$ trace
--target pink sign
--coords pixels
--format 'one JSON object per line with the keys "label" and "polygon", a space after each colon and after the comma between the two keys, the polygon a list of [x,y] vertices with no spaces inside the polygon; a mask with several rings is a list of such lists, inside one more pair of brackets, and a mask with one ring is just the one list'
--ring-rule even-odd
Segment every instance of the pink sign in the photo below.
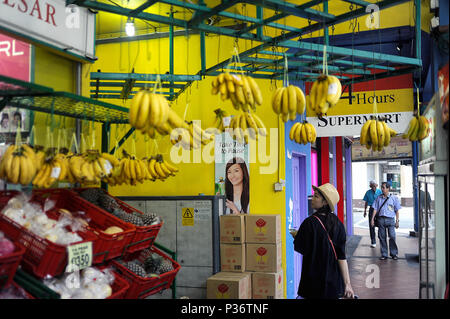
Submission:
{"label": "pink sign", "polygon": [[31,79],[31,73],[30,69],[31,63],[31,45],[27,43],[23,42],[2,34],[0,34],[0,75],[11,77],[21,80],[29,82]]}

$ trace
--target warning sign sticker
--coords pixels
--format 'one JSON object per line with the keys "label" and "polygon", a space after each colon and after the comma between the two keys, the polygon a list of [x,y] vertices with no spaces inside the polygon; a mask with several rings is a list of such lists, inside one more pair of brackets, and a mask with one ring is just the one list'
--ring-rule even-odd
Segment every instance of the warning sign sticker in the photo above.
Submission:
{"label": "warning sign sticker", "polygon": [[190,208],[184,207],[182,209],[182,226],[194,226],[194,208]]}

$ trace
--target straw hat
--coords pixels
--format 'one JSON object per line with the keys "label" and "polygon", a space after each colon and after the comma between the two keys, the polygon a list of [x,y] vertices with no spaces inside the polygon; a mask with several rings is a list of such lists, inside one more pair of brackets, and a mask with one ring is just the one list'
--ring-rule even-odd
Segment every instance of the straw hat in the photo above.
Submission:
{"label": "straw hat", "polygon": [[326,183],[318,187],[312,186],[315,191],[319,191],[319,192],[326,200],[332,212],[333,210],[334,212],[335,206],[338,202],[340,198],[339,194],[336,189],[333,185],[329,183]]}

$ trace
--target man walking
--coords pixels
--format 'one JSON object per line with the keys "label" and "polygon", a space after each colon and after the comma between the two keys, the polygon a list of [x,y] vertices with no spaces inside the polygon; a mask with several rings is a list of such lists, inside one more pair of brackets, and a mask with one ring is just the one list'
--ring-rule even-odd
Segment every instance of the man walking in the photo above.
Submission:
{"label": "man walking", "polygon": [[381,190],[377,188],[378,184],[373,180],[369,181],[369,185],[370,189],[365,193],[363,200],[365,201],[364,214],[364,218],[366,217],[367,213],[367,207],[369,207],[369,214],[368,219],[369,223],[369,227],[371,242],[371,247],[374,248],[376,247],[376,245],[375,226],[372,226],[371,223],[372,218],[374,209],[372,208],[373,203],[378,196],[382,194]]}
{"label": "man walking", "polygon": [[[398,260],[398,248],[396,242],[396,236],[395,229],[399,227],[399,211],[401,207],[400,203],[397,197],[389,194],[390,188],[390,184],[386,182],[383,182],[381,187],[382,195],[376,198],[372,206],[374,210],[370,225],[374,226],[375,220],[375,216],[378,214],[377,222],[378,226],[378,237],[380,241],[380,245],[381,255],[380,260],[385,260],[388,256],[388,247],[389,249],[390,255],[394,260]],[[386,239],[386,230],[387,228],[389,239],[389,248]]]}

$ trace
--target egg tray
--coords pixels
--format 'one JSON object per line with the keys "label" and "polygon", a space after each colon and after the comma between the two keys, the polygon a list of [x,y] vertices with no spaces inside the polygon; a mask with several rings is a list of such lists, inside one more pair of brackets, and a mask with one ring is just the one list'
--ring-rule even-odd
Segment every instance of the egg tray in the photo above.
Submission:
{"label": "egg tray", "polygon": [[[116,260],[112,260],[110,263],[115,269],[115,271],[128,281],[129,288],[123,299],[143,299],[162,290],[170,288],[178,272],[182,267],[174,260],[155,247],[153,246],[148,248],[150,251],[161,255],[164,259],[168,259],[172,262],[173,270],[159,275],[159,277],[153,277],[145,278],[137,275]],[[138,252],[130,253],[123,256],[122,261],[128,261],[137,259],[143,262],[145,252],[141,251]]]}
{"label": "egg tray", "polygon": [[[71,191],[66,189],[51,189],[47,190],[37,190],[33,191],[32,201],[39,202],[43,205],[46,199],[55,200],[55,205],[50,211],[56,212],[63,208],[69,211],[76,217],[80,212],[84,212],[83,217],[90,221],[88,227],[97,237],[94,247],[93,254],[93,264],[99,264],[122,255],[130,244],[135,236],[136,228],[131,224],[125,222],[75,194]],[[120,228],[124,231],[113,234],[109,234],[102,232],[111,226],[115,226]]]}
{"label": "egg tray", "polygon": [[[154,225],[144,226],[138,226],[128,223],[127,224],[135,226],[135,233],[133,238],[129,244],[125,248],[124,253],[131,253],[143,250],[153,245],[160,230],[163,225],[163,220],[159,223]],[[123,211],[130,214],[134,212],[141,214],[144,213],[122,201],[116,197],[109,194],[109,193],[102,189],[107,195],[113,198],[119,205]],[[74,188],[72,190],[75,196],[79,197],[79,200],[90,204],[90,202],[86,200],[79,195],[83,191],[88,188]],[[105,213],[113,216],[112,214],[102,208],[91,203],[94,206]]]}

